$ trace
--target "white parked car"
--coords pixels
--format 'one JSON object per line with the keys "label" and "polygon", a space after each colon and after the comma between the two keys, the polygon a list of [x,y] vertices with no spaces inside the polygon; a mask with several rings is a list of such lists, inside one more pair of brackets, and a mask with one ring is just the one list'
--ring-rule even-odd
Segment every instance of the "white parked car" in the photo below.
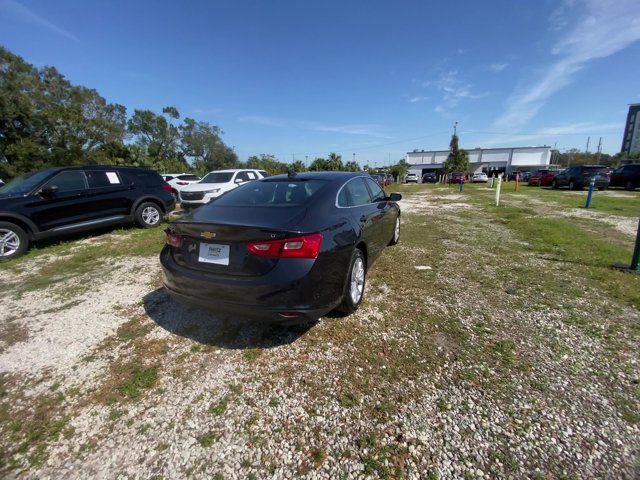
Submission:
{"label": "white parked car", "polygon": [[418,173],[407,173],[405,179],[405,183],[419,183]]}
{"label": "white parked car", "polygon": [[472,183],[484,183],[488,182],[488,177],[486,173],[482,172],[478,172],[473,174],[472,179]]}
{"label": "white parked car", "polygon": [[179,193],[184,187],[198,182],[201,180],[199,176],[192,174],[181,173],[183,174],[163,174],[161,175],[165,182],[170,185],[175,198],[178,199],[179,197]]}
{"label": "white parked car", "polygon": [[230,169],[210,172],[202,178],[199,182],[183,187],[180,191],[180,202],[183,208],[195,208],[208,203],[213,199],[228,191],[233,189],[242,184],[268,176],[267,172],[261,170],[243,169]]}

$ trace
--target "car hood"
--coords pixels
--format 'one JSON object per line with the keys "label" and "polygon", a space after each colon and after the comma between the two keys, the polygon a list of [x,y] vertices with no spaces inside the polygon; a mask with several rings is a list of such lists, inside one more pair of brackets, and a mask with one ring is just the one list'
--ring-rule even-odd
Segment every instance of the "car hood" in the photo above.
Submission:
{"label": "car hood", "polygon": [[226,187],[230,185],[229,183],[195,183],[184,187],[181,191],[188,192],[200,192],[213,190],[213,189]]}

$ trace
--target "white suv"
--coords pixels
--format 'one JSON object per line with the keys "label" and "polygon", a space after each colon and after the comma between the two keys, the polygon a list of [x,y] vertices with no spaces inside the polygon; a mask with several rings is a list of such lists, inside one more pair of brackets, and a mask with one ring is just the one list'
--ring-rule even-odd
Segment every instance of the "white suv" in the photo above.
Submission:
{"label": "white suv", "polygon": [[213,199],[228,191],[233,189],[242,184],[268,176],[267,172],[260,170],[240,169],[225,170],[213,171],[204,176],[199,182],[182,188],[180,192],[180,202],[183,208],[194,208],[206,204]]}
{"label": "white suv", "polygon": [[179,193],[184,187],[200,181],[200,177],[196,175],[183,173],[184,174],[163,174],[161,175],[164,181],[170,185],[172,189],[172,193],[177,200],[179,197]]}

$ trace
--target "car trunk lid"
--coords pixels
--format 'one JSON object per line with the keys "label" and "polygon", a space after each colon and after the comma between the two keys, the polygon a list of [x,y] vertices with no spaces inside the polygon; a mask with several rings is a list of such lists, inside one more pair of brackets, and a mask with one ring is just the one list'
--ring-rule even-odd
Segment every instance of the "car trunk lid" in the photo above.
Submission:
{"label": "car trunk lid", "polygon": [[278,258],[256,256],[250,252],[247,246],[250,241],[273,240],[297,236],[300,232],[298,226],[306,214],[306,207],[273,208],[265,207],[219,207],[211,204],[171,223],[170,230],[176,234],[182,236],[182,246],[173,248],[174,258],[178,264],[196,270],[223,275],[244,276],[256,276],[266,274],[278,264]]}

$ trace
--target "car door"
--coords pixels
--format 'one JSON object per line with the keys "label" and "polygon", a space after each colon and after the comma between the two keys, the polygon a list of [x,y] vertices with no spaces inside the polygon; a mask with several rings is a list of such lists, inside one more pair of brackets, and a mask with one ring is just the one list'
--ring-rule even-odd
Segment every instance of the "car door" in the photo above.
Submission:
{"label": "car door", "polygon": [[[87,182],[84,171],[78,169],[61,171],[39,188],[26,205],[32,212],[30,216],[41,231],[73,228],[76,224],[87,221],[91,213],[86,201]],[[49,193],[43,193],[52,188],[56,190]]]}
{"label": "car door", "polygon": [[380,215],[376,204],[371,203],[371,193],[365,182],[365,177],[358,177],[347,182],[343,188],[345,188],[348,199],[352,221],[359,226],[360,234],[361,239],[367,244],[370,262],[374,260],[380,253],[383,248],[380,243]]}
{"label": "car door", "polygon": [[374,222],[378,224],[378,231],[377,233],[380,237],[382,250],[386,244],[385,239],[391,240],[395,227],[396,216],[394,214],[395,210],[391,203],[386,199],[388,198],[386,194],[379,186],[376,182],[369,178],[365,178],[365,181],[370,191],[372,202],[376,207],[378,213],[374,218]]}
{"label": "car door", "polygon": [[87,209],[90,213],[91,219],[108,221],[109,219],[118,220],[113,217],[123,217],[128,215],[131,211],[133,202],[128,194],[133,188],[132,182],[124,178],[115,170],[85,170],[85,174],[87,178],[88,188],[86,195]]}

